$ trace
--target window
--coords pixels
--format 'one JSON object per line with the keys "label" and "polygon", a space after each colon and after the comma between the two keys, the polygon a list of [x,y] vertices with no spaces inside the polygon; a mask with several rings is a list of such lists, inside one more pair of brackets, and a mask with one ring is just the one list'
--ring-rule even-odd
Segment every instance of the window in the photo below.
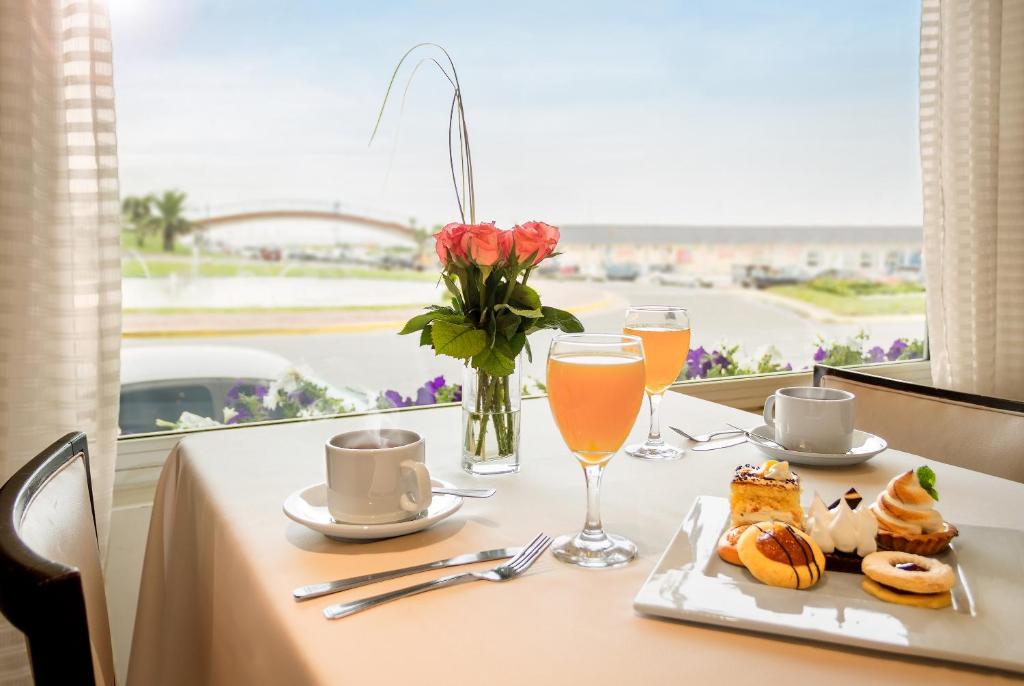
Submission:
{"label": "window", "polygon": [[[426,35],[444,42],[457,61],[473,137],[481,217],[504,226],[540,218],[562,228],[561,256],[544,264],[534,282],[548,303],[577,311],[590,331],[618,329],[627,302],[690,306],[694,349],[684,379],[806,368],[816,362],[885,362],[924,355],[924,305],[917,139],[918,2],[759,3],[755,1],[675,3],[652,6],[521,3],[514,9],[465,1],[439,10],[403,3],[388,6],[311,3],[298,12],[286,4],[111,2],[124,217],[124,373],[144,386],[125,385],[121,429],[126,434],[176,427],[366,409],[455,396],[462,367],[394,334],[402,321],[424,305],[441,301],[430,232],[457,217],[445,148],[450,90],[427,63],[420,69],[403,105],[391,103],[379,139],[366,148],[384,89],[398,56]],[[537,336],[527,374],[543,382],[546,339]],[[425,385],[443,375],[444,391]]]}

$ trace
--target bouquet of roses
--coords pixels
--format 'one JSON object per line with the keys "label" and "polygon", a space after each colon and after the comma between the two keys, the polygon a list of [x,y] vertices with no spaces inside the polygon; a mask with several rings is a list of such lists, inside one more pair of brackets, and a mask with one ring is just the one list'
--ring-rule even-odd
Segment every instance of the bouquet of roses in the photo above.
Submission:
{"label": "bouquet of roses", "polygon": [[[526,283],[539,263],[555,254],[559,236],[558,227],[534,221],[501,231],[493,223],[475,224],[450,223],[435,235],[437,253],[443,268],[441,277],[452,297],[449,306],[428,306],[426,312],[411,318],[400,332],[404,335],[420,332],[420,345],[431,347],[436,353],[457,358],[476,371],[475,414],[481,415],[483,424],[476,433],[476,449],[483,458],[487,416],[510,411],[509,377],[516,369],[516,360],[523,350],[532,359],[527,336],[542,329],[556,329],[567,332],[579,332],[584,329],[578,319],[569,312],[542,305],[540,295]],[[494,417],[499,452],[506,452],[514,435],[513,427]]]}

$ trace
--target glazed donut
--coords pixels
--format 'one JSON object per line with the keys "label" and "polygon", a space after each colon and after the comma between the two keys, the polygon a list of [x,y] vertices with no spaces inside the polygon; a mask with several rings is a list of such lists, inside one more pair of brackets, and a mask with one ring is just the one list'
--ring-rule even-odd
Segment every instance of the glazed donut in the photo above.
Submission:
{"label": "glazed donut", "polygon": [[731,564],[739,566],[744,566],[740,559],[736,545],[740,535],[750,526],[745,524],[727,529],[721,536],[718,542],[718,555],[725,561]]}
{"label": "glazed donut", "polygon": [[865,556],[861,568],[866,577],[878,583],[905,592],[921,594],[934,594],[948,592],[955,584],[955,577],[951,567],[935,559],[897,551],[879,551]]}
{"label": "glazed donut", "polygon": [[785,522],[773,521],[764,521],[749,526],[740,536],[737,543],[737,549],[740,560],[755,578],[767,585],[800,589],[809,588],[818,582],[825,568],[825,558],[818,544],[802,531]]}

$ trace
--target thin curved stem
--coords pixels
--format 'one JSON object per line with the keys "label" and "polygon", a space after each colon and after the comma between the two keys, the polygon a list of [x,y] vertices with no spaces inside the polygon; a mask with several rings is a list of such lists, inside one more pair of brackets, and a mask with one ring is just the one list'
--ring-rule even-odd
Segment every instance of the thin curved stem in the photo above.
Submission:
{"label": "thin curved stem", "polygon": [[649,434],[647,440],[647,445],[662,445],[664,442],[661,437],[660,426],[660,407],[663,396],[663,392],[655,394],[648,393],[648,397],[650,405],[650,421]]}

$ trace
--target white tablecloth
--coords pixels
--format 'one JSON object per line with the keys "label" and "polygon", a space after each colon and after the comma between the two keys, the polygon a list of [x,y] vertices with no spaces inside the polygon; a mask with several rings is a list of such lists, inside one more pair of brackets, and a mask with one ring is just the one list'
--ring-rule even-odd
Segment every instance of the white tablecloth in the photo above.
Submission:
{"label": "white tablecloth", "polygon": [[[1012,676],[937,662],[642,617],[634,612],[631,602],[698,494],[726,495],[734,466],[763,460],[751,445],[687,455],[682,461],[658,464],[618,455],[610,464],[603,486],[602,509],[606,529],[628,536],[639,545],[640,559],[625,568],[587,571],[566,566],[545,554],[523,578],[500,585],[481,583],[423,594],[337,621],[326,621],[320,611],[330,603],[389,590],[432,577],[422,574],[298,604],[290,596],[295,586],[409,565],[472,551],[523,544],[541,530],[553,535],[579,530],[585,513],[584,475],[561,442],[544,399],[524,401],[521,474],[477,480],[459,471],[459,409],[454,407],[204,433],[186,438],[169,457],[159,484],[148,542],[128,680],[135,686],[167,684],[508,684],[787,683],[870,686],[882,684],[996,683]],[[323,444],[333,433],[382,424],[413,429],[427,437],[427,463],[435,476],[462,485],[494,485],[499,491],[491,500],[468,500],[457,514],[426,532],[378,542],[340,544],[287,520],[280,507],[290,492],[323,479]],[[1024,529],[1024,485],[933,462],[942,496],[941,511],[949,521]],[[921,458],[889,450],[866,464],[841,470],[801,469],[806,501],[816,489],[828,500],[853,485],[872,498],[894,473],[923,464]],[[663,406],[665,422],[698,431],[720,428],[727,421],[753,424],[753,415],[670,392]],[[645,435],[647,416],[643,411],[633,432],[636,440]]]}

